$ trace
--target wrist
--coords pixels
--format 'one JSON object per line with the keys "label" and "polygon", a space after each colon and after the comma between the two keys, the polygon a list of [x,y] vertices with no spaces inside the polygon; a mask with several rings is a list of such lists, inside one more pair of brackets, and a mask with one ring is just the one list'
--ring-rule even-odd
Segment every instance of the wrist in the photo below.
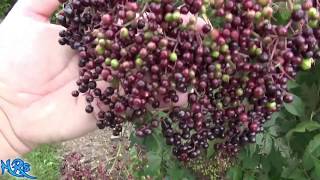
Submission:
{"label": "wrist", "polygon": [[0,160],[7,160],[7,159],[19,156],[20,154],[14,150],[7,140],[4,135],[0,132],[0,149],[1,147],[0,156]]}
{"label": "wrist", "polygon": [[20,155],[22,155],[30,151],[32,151],[31,150],[30,146],[28,146],[22,141],[14,130],[10,122],[9,116],[5,110],[5,103],[1,100],[1,96],[0,98],[0,159],[7,159],[12,157],[16,157]]}

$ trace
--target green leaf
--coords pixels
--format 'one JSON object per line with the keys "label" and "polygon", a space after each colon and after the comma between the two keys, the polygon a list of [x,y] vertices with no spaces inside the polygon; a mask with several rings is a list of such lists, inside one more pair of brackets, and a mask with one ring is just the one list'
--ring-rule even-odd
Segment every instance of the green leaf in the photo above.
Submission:
{"label": "green leaf", "polygon": [[248,145],[248,148],[247,148],[249,156],[252,157],[253,155],[256,151],[256,146],[258,145],[254,144],[252,144]]}
{"label": "green leaf", "polygon": [[274,15],[276,23],[279,24],[285,25],[289,22],[291,15],[291,13],[289,9],[285,7],[287,6],[284,5],[280,5],[279,7],[280,7],[278,11],[277,12],[276,11]]}
{"label": "green leaf", "polygon": [[152,152],[148,152],[146,155],[148,160],[146,167],[145,166],[144,171],[146,175],[155,176],[159,176],[160,172],[162,159],[161,158],[157,153]]}
{"label": "green leaf", "polygon": [[294,159],[290,159],[287,166],[283,169],[281,176],[282,177],[286,179],[297,180],[304,180],[306,179],[304,171],[299,165],[300,165],[299,161],[297,159],[293,158]]}
{"label": "green leaf", "polygon": [[291,174],[287,177],[288,179],[297,180],[307,180],[307,177],[306,179],[305,174],[303,170],[299,168],[296,168],[295,170],[291,172]]}
{"label": "green leaf", "polygon": [[274,139],[274,145],[275,149],[279,151],[282,156],[282,157],[287,158],[291,157],[290,156],[290,148],[284,139],[280,138],[276,138],[278,139]]}
{"label": "green leaf", "polygon": [[284,104],[285,109],[292,114],[296,116],[299,116],[300,117],[304,115],[304,110],[305,106],[304,104],[300,98],[301,97],[299,97],[295,95],[292,96],[294,96],[294,100],[293,102],[288,104]]}
{"label": "green leaf", "polygon": [[259,164],[259,156],[256,154],[250,157],[245,157],[242,161],[241,167],[244,169],[252,169],[252,170],[256,169]]}
{"label": "green leaf", "polygon": [[306,148],[304,153],[303,156],[303,165],[306,170],[308,170],[312,169],[315,165],[315,163],[314,159],[319,157],[320,155],[320,134],[318,134],[311,140]]}
{"label": "green leaf", "polygon": [[313,85],[309,86],[305,84],[304,83],[301,87],[301,97],[304,102],[305,102],[306,106],[310,108],[311,111],[316,110],[317,106],[319,102],[319,87],[315,84],[311,84]]}
{"label": "green leaf", "polygon": [[213,141],[209,141],[209,149],[208,147],[206,157],[209,158],[210,158],[214,155],[215,151],[214,146],[214,142]]}
{"label": "green leaf", "polygon": [[171,161],[170,162],[166,162],[167,164],[167,171],[166,173],[168,177],[168,179],[173,180],[184,180],[182,179],[189,180],[193,180],[195,179],[193,175],[191,174],[189,170],[183,167],[182,168],[178,161]]}
{"label": "green leaf", "polygon": [[272,136],[278,136],[279,127],[277,126],[273,126],[269,128],[268,128],[267,132]]}
{"label": "green leaf", "polygon": [[303,133],[307,131],[311,132],[312,131],[316,131],[314,130],[320,129],[320,124],[318,122],[312,121],[304,121],[300,123],[296,126],[296,127],[292,129],[287,133],[286,138],[290,139],[292,137],[293,133]]}
{"label": "green leaf", "polygon": [[314,165],[312,157],[310,153],[309,152],[305,152],[303,156],[303,162],[302,162],[305,169],[308,170],[312,169]]}
{"label": "green leaf", "polygon": [[256,144],[260,146],[264,145],[263,144],[263,142],[264,134],[260,133],[256,135]]}
{"label": "green leaf", "polygon": [[227,174],[227,179],[230,180],[240,180],[244,179],[242,177],[242,172],[240,168],[238,167],[234,167],[230,168],[230,169]]}
{"label": "green leaf", "polygon": [[[307,152],[314,154],[316,151],[320,146],[320,134],[319,134],[315,136],[309,143],[306,149]],[[318,155],[319,154],[315,155],[318,156]]]}
{"label": "green leaf", "polygon": [[246,173],[244,176],[244,179],[247,180],[255,180],[255,177],[251,174]]}
{"label": "green leaf", "polygon": [[315,175],[317,179],[320,179],[320,160],[315,158],[314,157],[314,162],[315,170],[314,168]]}
{"label": "green leaf", "polygon": [[289,81],[288,81],[287,85],[288,89],[293,89],[299,87],[299,85],[296,81],[292,80],[291,80]]}
{"label": "green leaf", "polygon": [[273,144],[272,138],[269,134],[265,134],[265,136],[263,142],[263,146],[261,150],[261,153],[269,155],[267,154],[270,154],[272,147],[272,142]]}

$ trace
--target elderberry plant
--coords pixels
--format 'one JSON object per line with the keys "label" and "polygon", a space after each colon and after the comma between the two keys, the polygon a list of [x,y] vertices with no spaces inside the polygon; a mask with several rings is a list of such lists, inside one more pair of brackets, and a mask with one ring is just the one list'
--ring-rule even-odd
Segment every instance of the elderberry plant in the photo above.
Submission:
{"label": "elderberry plant", "polygon": [[278,14],[274,12],[278,3],[271,0],[186,0],[182,1],[166,0],[145,0],[141,1],[129,0],[60,0],[64,9],[57,14],[57,22],[67,29],[60,32],[60,44],[69,46],[79,52],[79,78],[77,82],[78,89],[72,92],[72,97],[85,98],[88,104],[84,111],[96,114],[99,129],[112,128],[114,136],[120,134],[126,122],[134,124],[136,128],[136,136],[142,138],[150,136],[159,126],[167,145],[172,146],[172,152],[180,161],[188,161],[199,156],[213,141],[215,149],[221,156],[230,157],[237,155],[241,147],[249,143],[255,143],[257,134],[264,131],[264,123],[270,120],[273,113],[279,111],[286,103],[290,103],[295,99],[288,91],[288,80],[295,80],[297,72],[309,70],[320,56],[319,45],[320,34],[319,21],[319,6],[317,1],[308,0],[301,3],[289,1],[288,5],[289,17],[278,18]]}

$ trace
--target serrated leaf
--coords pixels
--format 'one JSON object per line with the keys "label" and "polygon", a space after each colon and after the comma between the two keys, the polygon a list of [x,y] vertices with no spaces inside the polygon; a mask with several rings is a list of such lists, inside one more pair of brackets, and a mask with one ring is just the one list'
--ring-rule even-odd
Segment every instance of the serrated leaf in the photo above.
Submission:
{"label": "serrated leaf", "polygon": [[180,166],[178,162],[176,161],[169,161],[171,162],[167,162],[167,167],[168,165],[167,172],[168,176],[170,180],[176,180],[174,179],[180,180],[184,180],[182,179],[189,180],[193,180],[195,179],[193,175],[186,169]]}
{"label": "serrated leaf", "polygon": [[258,145],[254,144],[250,144],[249,146],[248,144],[248,153],[251,158],[256,151],[256,146]]}
{"label": "serrated leaf", "polygon": [[303,161],[302,159],[303,163],[302,161],[304,167],[307,171],[313,168],[314,164],[310,153],[306,152],[305,152],[303,156]]}
{"label": "serrated leaf", "polygon": [[215,150],[214,146],[214,142],[213,141],[209,141],[209,149],[208,147],[206,156],[207,158],[211,158],[214,154]]}
{"label": "serrated leaf", "polygon": [[299,168],[296,168],[295,170],[291,172],[289,176],[288,175],[287,179],[298,180],[307,180],[307,177],[306,179],[305,174],[303,170]]}
{"label": "serrated leaf", "polygon": [[315,84],[311,84],[313,85],[309,86],[305,84],[304,83],[301,87],[301,96],[306,105],[307,106],[311,109],[309,110],[314,110],[316,109],[319,102],[319,87]]}
{"label": "serrated leaf", "polygon": [[145,174],[148,175],[153,176],[157,176],[155,177],[159,176],[160,172],[162,159],[161,158],[157,153],[152,152],[148,152],[146,155],[147,157],[147,161],[148,159],[147,165],[144,169]]}
{"label": "serrated leaf", "polygon": [[251,174],[247,173],[246,173],[243,178],[243,179],[248,180],[255,180],[255,176]]}
{"label": "serrated leaf", "polygon": [[275,149],[279,151],[282,156],[282,157],[287,158],[291,157],[290,156],[290,149],[288,145],[285,141],[285,140],[281,138],[276,138],[278,139],[274,139],[274,145]]}
{"label": "serrated leaf", "polygon": [[254,156],[244,158],[242,161],[241,167],[244,169],[256,169],[259,164],[259,156],[255,154],[256,155],[252,155]]}
{"label": "serrated leaf", "polygon": [[289,9],[284,7],[287,7],[285,6],[278,6],[280,7],[277,12],[274,13],[274,17],[275,17],[276,24],[286,25],[289,21],[291,16],[291,13]]}
{"label": "serrated leaf", "polygon": [[163,118],[169,117],[168,116],[168,114],[164,112],[160,111],[157,113],[157,116],[160,118],[164,117]]}
{"label": "serrated leaf", "polygon": [[314,162],[315,170],[314,168],[315,175],[317,179],[320,179],[320,160],[315,158],[314,157]]}
{"label": "serrated leaf", "polygon": [[287,85],[288,89],[293,89],[299,87],[299,85],[296,81],[292,80],[291,80],[289,81],[288,81]]}
{"label": "serrated leaf", "polygon": [[292,129],[287,133],[286,138],[289,139],[292,137],[293,133],[301,133],[309,131],[309,132],[314,131],[318,129],[320,129],[320,124],[318,122],[312,121],[304,121],[300,123],[296,126],[296,127]]}
{"label": "serrated leaf", "polygon": [[[308,152],[312,154],[317,157],[320,155],[320,154],[318,150],[320,147],[320,134],[317,134],[309,143],[306,149],[306,152]],[[315,153],[316,152],[318,153]]]}
{"label": "serrated leaf", "polygon": [[272,136],[278,136],[278,132],[279,128],[278,126],[273,126],[269,128],[268,128],[267,132]]}
{"label": "serrated leaf", "polygon": [[272,116],[272,118],[265,123],[264,126],[265,127],[267,128],[268,127],[274,126],[276,122],[276,119],[281,116],[280,112],[275,112]]}
{"label": "serrated leaf", "polygon": [[320,155],[320,134],[318,134],[310,141],[303,155],[303,165],[306,170],[308,170],[312,169],[315,165],[314,159],[319,157]]}
{"label": "serrated leaf", "polygon": [[288,103],[284,104],[285,109],[292,114],[296,116],[300,117],[304,115],[304,110],[305,106],[301,99],[299,99],[301,98],[295,95],[293,95],[294,99],[292,103],[286,104]]}
{"label": "serrated leaf", "polygon": [[264,145],[263,144],[263,141],[264,135],[261,133],[260,133],[256,135],[256,144],[260,146]]}
{"label": "serrated leaf", "polygon": [[261,148],[261,153],[269,155],[267,154],[270,154],[272,147],[273,141],[270,135],[268,134],[266,134],[264,138],[263,145],[262,150]]}
{"label": "serrated leaf", "polygon": [[227,174],[227,179],[230,180],[240,180],[244,179],[242,177],[242,172],[240,168],[241,167],[234,167],[230,168],[230,169]]}

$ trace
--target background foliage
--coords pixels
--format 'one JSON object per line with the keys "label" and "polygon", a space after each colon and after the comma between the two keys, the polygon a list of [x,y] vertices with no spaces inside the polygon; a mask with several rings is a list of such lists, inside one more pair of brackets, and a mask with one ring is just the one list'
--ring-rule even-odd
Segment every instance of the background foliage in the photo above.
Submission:
{"label": "background foliage", "polygon": [[8,13],[12,6],[16,1],[17,0],[1,0],[0,3],[0,19],[4,18],[7,13]]}
{"label": "background foliage", "polygon": [[280,112],[274,115],[272,119],[265,125],[266,131],[258,136],[256,145],[251,145],[242,151],[239,157],[240,162],[230,169],[228,173],[228,177],[235,180],[242,179],[273,179],[312,180],[320,179],[320,113],[320,77],[320,67],[316,66],[312,71],[300,73],[296,82],[290,82],[291,91],[296,95],[293,103],[287,106]]}

